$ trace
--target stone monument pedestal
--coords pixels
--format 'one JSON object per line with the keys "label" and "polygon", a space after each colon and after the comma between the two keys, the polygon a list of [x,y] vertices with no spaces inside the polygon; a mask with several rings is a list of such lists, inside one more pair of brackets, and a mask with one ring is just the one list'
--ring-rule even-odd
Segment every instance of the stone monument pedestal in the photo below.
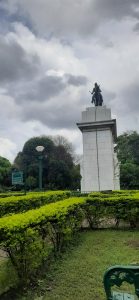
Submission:
{"label": "stone monument pedestal", "polygon": [[114,143],[116,139],[117,135],[116,124],[116,120],[111,118],[111,110],[105,106],[88,107],[85,111],[82,112],[82,118],[81,123],[77,123],[78,128],[81,130],[83,137],[83,159],[81,165],[81,174],[82,178],[81,183],[81,192],[101,191],[110,190],[120,190],[119,177],[119,166],[116,153],[114,151]]}

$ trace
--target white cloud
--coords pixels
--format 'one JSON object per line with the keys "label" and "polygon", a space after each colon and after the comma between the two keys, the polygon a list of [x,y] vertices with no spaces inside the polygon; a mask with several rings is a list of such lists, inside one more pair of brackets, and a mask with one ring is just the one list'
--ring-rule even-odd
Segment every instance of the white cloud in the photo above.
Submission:
{"label": "white cloud", "polygon": [[[112,0],[86,0],[67,1],[51,0],[34,0],[26,1],[14,0],[12,6],[11,1],[4,1],[0,2],[0,6],[9,11],[6,20],[8,24],[6,33],[0,35],[0,103],[1,107],[0,114],[0,134],[2,141],[7,141],[5,155],[13,159],[18,151],[22,150],[24,142],[30,137],[43,134],[50,135],[58,134],[67,136],[76,148],[77,152],[82,152],[81,134],[76,126],[76,122],[80,121],[81,111],[91,104],[91,96],[89,92],[92,88],[94,82],[98,81],[101,86],[104,98],[104,103],[110,106],[113,114],[117,117],[119,133],[128,129],[135,129],[139,131],[138,106],[139,91],[138,87],[139,69],[139,52],[138,33],[135,28],[138,16],[138,1],[123,1],[117,0],[117,5]],[[88,78],[87,84],[84,79]],[[12,15],[12,23],[10,18]]]}
{"label": "white cloud", "polygon": [[74,39],[79,37],[77,36],[82,36],[84,38],[89,35],[92,35],[99,26],[103,26],[107,21],[112,20],[120,20],[125,19],[129,17],[133,19],[137,22],[139,17],[139,5],[138,0],[127,0],[123,1],[119,0],[114,1],[114,0],[72,0],[30,0],[13,0],[11,5],[11,0],[2,0],[3,4],[10,14],[14,12],[18,13],[23,16],[29,19],[32,26],[38,33],[42,34],[42,36],[51,38],[53,36],[59,37],[63,37],[66,39]]}
{"label": "white cloud", "polygon": [[6,138],[0,138],[0,156],[6,157],[8,159],[12,162],[13,160],[13,155],[14,157],[16,150],[17,152],[17,147],[15,143],[14,143],[10,140]]}

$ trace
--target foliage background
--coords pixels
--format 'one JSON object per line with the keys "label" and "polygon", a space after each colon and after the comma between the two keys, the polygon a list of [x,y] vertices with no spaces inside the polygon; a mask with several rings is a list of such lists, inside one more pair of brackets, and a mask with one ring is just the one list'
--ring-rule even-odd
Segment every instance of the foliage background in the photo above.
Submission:
{"label": "foliage background", "polygon": [[139,135],[136,131],[132,131],[130,132],[126,132],[121,135],[117,138],[117,145],[115,149],[117,151],[118,157],[120,164],[120,179],[121,189],[139,189]]}

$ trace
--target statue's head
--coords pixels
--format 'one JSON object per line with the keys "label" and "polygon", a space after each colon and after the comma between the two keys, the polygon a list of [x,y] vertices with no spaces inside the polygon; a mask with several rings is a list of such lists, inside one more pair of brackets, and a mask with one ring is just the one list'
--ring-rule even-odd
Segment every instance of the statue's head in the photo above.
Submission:
{"label": "statue's head", "polygon": [[95,87],[97,87],[97,83],[95,83]]}

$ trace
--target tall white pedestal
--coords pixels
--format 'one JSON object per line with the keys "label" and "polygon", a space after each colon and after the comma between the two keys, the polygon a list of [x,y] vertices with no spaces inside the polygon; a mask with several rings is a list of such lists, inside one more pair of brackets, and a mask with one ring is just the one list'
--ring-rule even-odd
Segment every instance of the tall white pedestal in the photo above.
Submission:
{"label": "tall white pedestal", "polygon": [[117,136],[116,127],[116,120],[111,118],[111,110],[103,106],[96,107],[90,107],[82,112],[82,118],[81,123],[77,123],[78,128],[82,131],[83,139],[83,158],[81,166],[81,174],[82,178],[81,183],[81,191],[83,192],[100,191],[120,189],[119,178],[119,166],[117,158],[116,153],[114,153],[114,142]]}

